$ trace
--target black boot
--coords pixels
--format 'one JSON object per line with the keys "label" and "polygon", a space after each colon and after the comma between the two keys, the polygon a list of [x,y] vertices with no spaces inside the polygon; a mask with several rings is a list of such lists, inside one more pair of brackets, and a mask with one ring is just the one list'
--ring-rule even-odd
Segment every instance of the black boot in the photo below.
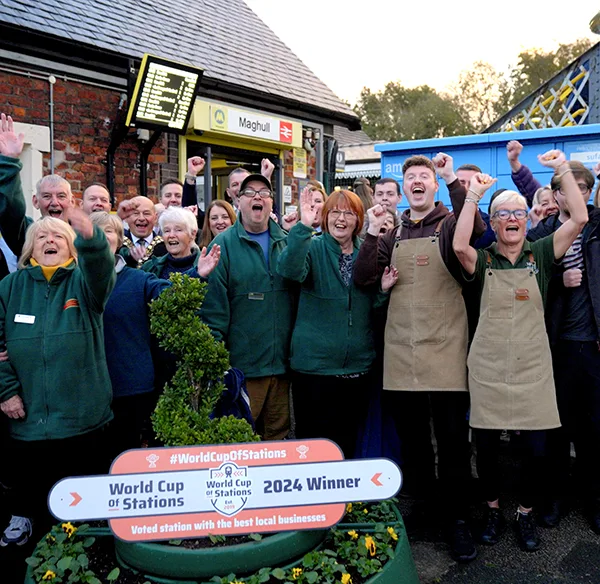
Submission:
{"label": "black boot", "polygon": [[523,551],[531,552],[535,551],[539,548],[540,542],[532,512],[525,514],[518,511],[515,523],[515,527],[519,546]]}
{"label": "black boot", "polygon": [[481,543],[488,545],[496,545],[500,540],[505,528],[505,521],[501,509],[497,508],[488,507],[486,515],[484,527],[480,537]]}
{"label": "black boot", "polygon": [[477,552],[471,532],[466,522],[462,520],[457,520],[451,525],[450,532],[450,539],[451,555],[456,561],[463,562],[468,562],[473,560],[477,557]]}
{"label": "black boot", "polygon": [[600,501],[593,501],[589,506],[587,515],[589,523],[591,528],[596,534],[600,535]]}
{"label": "black boot", "polygon": [[564,504],[561,500],[555,499],[547,502],[542,511],[540,518],[540,525],[547,528],[555,528],[559,526],[561,518],[565,513]]}

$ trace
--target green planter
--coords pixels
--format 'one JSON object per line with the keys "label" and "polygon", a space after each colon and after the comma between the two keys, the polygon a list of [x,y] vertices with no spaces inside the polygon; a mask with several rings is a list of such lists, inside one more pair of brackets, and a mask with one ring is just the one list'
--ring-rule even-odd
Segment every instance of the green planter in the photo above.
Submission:
{"label": "green planter", "polygon": [[318,546],[326,538],[327,530],[282,532],[259,540],[236,545],[211,548],[191,549],[154,543],[136,543],[126,542],[115,538],[115,547],[118,559],[125,565],[144,574],[177,579],[191,579],[210,578],[216,575],[226,575],[230,573],[247,574],[254,572],[265,566],[276,567],[288,564]]}
{"label": "green planter", "polygon": [[[193,584],[202,579],[208,580],[218,574],[226,575],[233,572],[240,575],[253,573],[266,566],[286,569],[301,566],[303,555],[319,546],[327,534],[327,530],[316,531],[282,532],[259,541],[218,548],[205,548],[194,550],[153,543],[128,543],[114,538],[118,562],[143,574],[151,581],[164,584]],[[369,579],[366,584],[420,584],[402,517],[395,507],[397,521],[392,524],[398,536],[394,557],[387,562],[382,571]],[[363,523],[359,524],[338,524],[338,530],[359,529],[366,532],[374,531],[374,524]],[[109,528],[95,528],[86,533],[98,537],[113,535]],[[24,584],[34,584],[32,568],[28,567]]]}

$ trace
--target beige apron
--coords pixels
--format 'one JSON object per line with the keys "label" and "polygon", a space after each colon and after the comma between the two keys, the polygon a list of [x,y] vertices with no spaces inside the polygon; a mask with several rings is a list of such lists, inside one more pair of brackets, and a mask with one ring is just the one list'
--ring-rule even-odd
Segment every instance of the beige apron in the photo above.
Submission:
{"label": "beige apron", "polygon": [[467,391],[466,363],[468,336],[466,308],[463,300],[460,286],[449,272],[440,253],[439,244],[440,221],[433,236],[406,240],[396,241],[391,260],[398,270],[399,278],[391,293],[385,332],[384,363],[384,389],[404,391]]}
{"label": "beige apron", "polygon": [[560,423],[557,406],[549,343],[544,321],[543,302],[535,275],[537,269],[531,252],[528,268],[499,270],[491,269],[491,258],[488,252],[479,321],[468,359],[471,407],[470,424],[473,428],[504,430],[541,430],[559,427]]}

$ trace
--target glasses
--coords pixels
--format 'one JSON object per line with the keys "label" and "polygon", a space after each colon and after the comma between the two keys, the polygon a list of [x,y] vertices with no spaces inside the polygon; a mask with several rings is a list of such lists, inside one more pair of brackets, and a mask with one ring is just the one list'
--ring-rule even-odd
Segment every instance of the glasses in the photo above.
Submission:
{"label": "glasses", "polygon": [[510,210],[502,209],[497,211],[493,215],[493,217],[505,221],[509,220],[511,216],[517,220],[521,220],[526,219],[528,214],[526,210],[522,209]]}
{"label": "glasses", "polygon": [[[581,194],[585,194],[591,190],[590,186],[589,188],[585,183],[577,183],[577,185],[581,193]],[[564,194],[560,188],[558,190],[561,195],[566,196],[565,193]]]}
{"label": "glasses", "polygon": [[261,198],[266,199],[272,197],[272,191],[268,189],[262,189],[259,191],[252,189],[246,189],[239,193],[243,196],[251,198],[255,197],[258,194]]}
{"label": "glasses", "polygon": [[356,216],[354,212],[350,211],[335,210],[331,210],[329,214],[335,219],[342,217],[340,216],[344,216],[345,219],[349,219]]}

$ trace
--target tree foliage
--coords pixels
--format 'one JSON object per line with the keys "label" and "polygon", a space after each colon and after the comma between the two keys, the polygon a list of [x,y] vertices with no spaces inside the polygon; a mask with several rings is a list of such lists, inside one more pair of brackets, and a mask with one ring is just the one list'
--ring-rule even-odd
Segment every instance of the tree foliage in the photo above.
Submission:
{"label": "tree foliage", "polygon": [[375,140],[398,141],[468,134],[481,131],[588,49],[592,43],[587,39],[580,39],[572,43],[561,44],[556,51],[547,52],[534,48],[521,52],[518,56],[516,66],[505,71],[498,71],[490,64],[478,60],[469,69],[462,71],[457,82],[450,87],[449,93],[440,93],[426,85],[408,89],[399,82],[389,82],[383,90],[376,92],[364,87],[354,110],[360,118],[365,132]]}

